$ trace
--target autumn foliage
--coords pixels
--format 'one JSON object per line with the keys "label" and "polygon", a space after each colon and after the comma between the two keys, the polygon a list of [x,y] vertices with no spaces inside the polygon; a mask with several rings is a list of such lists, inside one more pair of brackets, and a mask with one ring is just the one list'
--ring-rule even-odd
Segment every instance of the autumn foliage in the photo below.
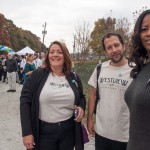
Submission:
{"label": "autumn foliage", "polygon": [[[0,45],[4,45],[9,47],[13,49],[13,50],[17,52],[18,51],[24,48],[24,47],[28,46],[33,49],[33,50],[37,52],[41,52],[42,50],[42,44],[39,38],[34,34],[30,31],[24,30],[22,28],[18,28],[13,22],[13,21],[6,19],[4,15],[2,14],[0,14]],[[45,50],[46,48],[44,44]]]}

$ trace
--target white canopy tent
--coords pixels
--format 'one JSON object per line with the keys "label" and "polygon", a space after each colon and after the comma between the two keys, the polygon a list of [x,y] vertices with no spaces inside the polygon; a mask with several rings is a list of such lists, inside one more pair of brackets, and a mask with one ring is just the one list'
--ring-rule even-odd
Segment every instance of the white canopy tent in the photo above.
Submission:
{"label": "white canopy tent", "polygon": [[36,52],[34,51],[29,47],[28,46],[26,47],[21,50],[15,53],[18,55],[26,55],[27,53],[30,54],[34,54]]}

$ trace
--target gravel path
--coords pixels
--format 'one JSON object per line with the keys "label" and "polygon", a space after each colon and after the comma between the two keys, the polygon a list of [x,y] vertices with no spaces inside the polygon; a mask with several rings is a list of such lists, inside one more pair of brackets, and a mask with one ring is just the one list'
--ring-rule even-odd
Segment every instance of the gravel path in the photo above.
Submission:
{"label": "gravel path", "polygon": [[[3,84],[0,80],[0,150],[25,150],[25,148],[22,143],[21,130],[20,124],[19,107],[19,99],[22,86],[22,85],[17,84],[17,92],[13,93],[9,92],[7,92],[8,88],[8,84],[4,83]],[[90,138],[90,142],[86,144],[85,145],[85,150],[94,150],[94,138],[92,137],[88,137]]]}

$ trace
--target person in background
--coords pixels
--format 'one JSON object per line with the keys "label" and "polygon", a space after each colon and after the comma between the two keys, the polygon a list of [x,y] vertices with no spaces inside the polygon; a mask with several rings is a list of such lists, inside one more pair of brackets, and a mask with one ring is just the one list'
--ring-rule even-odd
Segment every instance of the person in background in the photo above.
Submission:
{"label": "person in background", "polygon": [[44,66],[45,54],[44,52],[41,52],[41,60],[42,66]]}
{"label": "person in background", "polygon": [[7,57],[8,55],[8,60],[6,61],[7,71],[7,75],[9,87],[9,91],[8,89],[7,92],[16,92],[16,78],[17,64],[16,60],[14,59],[13,58],[11,53],[8,53]]}
{"label": "person in background", "polygon": [[26,53],[25,58],[27,60],[28,53]]}
{"label": "person in background", "polygon": [[129,59],[129,65],[133,68],[131,72],[131,76],[133,79],[132,83],[130,85],[126,91],[125,95],[125,99],[130,111],[130,128],[129,141],[127,146],[127,150],[149,150],[150,148],[150,9],[141,13],[136,22],[131,42],[131,51]]}
{"label": "person in background", "polygon": [[99,92],[100,98],[97,105],[96,114],[96,124],[94,129],[93,116],[96,96],[97,80],[97,69],[95,69],[89,80],[88,84],[91,86],[90,91],[88,106],[88,117],[87,122],[88,130],[91,135],[95,135],[95,150],[126,150],[126,148],[129,136],[129,111],[124,99],[124,94],[131,81],[130,74],[131,69],[128,65],[128,60],[124,57],[125,47],[123,39],[120,34],[116,33],[108,33],[103,37],[102,42],[103,48],[106,54],[110,60],[105,62],[101,64],[101,71],[98,78],[98,82]]}
{"label": "person in background", "polygon": [[23,84],[25,79],[25,72],[24,71],[26,63],[26,60],[24,55],[21,56],[20,70],[21,76],[20,80],[20,84]]}
{"label": "person in background", "polygon": [[24,69],[26,64],[26,60],[24,55],[22,55],[21,58],[20,68],[23,69]]}
{"label": "person in background", "polygon": [[3,70],[2,61],[2,56],[0,54],[0,81],[2,81]]}
{"label": "person in background", "polygon": [[16,54],[12,57],[16,60],[17,64],[17,68],[16,77],[16,82],[19,83],[20,83],[20,64],[21,60],[19,55]]}
{"label": "person in background", "polygon": [[[3,69],[3,81],[1,82],[5,82],[5,81],[7,77],[7,68],[6,61],[7,63],[6,55],[3,55],[2,63]],[[6,83],[7,83],[7,82],[6,81]]]}
{"label": "person in background", "polygon": [[[81,121],[84,115],[86,102],[81,81],[78,75],[76,73],[76,80],[74,74],[71,70],[71,60],[69,52],[65,44],[57,41],[51,43],[45,59],[45,67],[37,69],[33,72],[25,83],[22,90],[20,100],[20,110],[22,130],[23,140],[24,145],[27,149],[42,150],[75,150],[83,150],[84,148],[82,134]],[[77,113],[77,117],[73,116],[76,108]]]}
{"label": "person in background", "polygon": [[39,57],[39,54],[37,53],[34,54],[34,59],[33,63],[35,64],[36,69],[41,67],[42,66],[42,62]]}
{"label": "person in background", "polygon": [[34,62],[33,64],[34,58],[33,54],[28,54],[27,58],[26,62],[27,61],[24,68],[25,77],[24,78],[24,83],[25,83],[27,79],[36,68]]}

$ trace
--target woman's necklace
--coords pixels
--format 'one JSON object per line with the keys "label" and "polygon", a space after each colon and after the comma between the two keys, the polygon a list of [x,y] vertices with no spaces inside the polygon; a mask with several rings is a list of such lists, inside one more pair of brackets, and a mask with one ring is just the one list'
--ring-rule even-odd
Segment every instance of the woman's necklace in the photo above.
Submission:
{"label": "woman's necklace", "polygon": [[54,73],[52,74],[57,78],[59,82],[62,82],[64,78],[64,75],[60,76],[62,75],[58,75]]}

